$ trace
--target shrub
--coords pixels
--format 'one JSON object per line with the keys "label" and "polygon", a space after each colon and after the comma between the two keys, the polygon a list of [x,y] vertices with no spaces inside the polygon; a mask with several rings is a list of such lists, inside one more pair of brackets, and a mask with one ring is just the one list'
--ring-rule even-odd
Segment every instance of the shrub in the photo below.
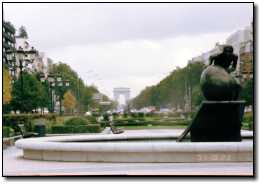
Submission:
{"label": "shrub", "polygon": [[13,129],[10,127],[8,127],[4,126],[3,129],[3,137],[10,137],[14,136],[14,129]]}
{"label": "shrub", "polygon": [[101,128],[99,124],[91,124],[93,125],[89,125],[86,127],[89,133],[97,133],[101,132]]}
{"label": "shrub", "polygon": [[99,133],[101,130],[101,128],[99,124],[94,124],[90,125],[80,125],[72,126],[60,125],[52,126],[52,133],[56,134],[73,133]]}
{"label": "shrub", "polygon": [[144,113],[143,112],[139,112],[138,115],[138,117],[141,117],[139,118],[144,117]]}
{"label": "shrub", "polygon": [[158,125],[167,126],[172,126],[177,125],[186,126],[191,122],[188,120],[171,120],[173,121],[167,120],[158,120],[142,118],[135,118],[137,119],[131,118],[127,118],[129,119],[119,119],[114,121],[115,125],[118,126],[145,126],[149,124],[156,126]]}
{"label": "shrub", "polygon": [[134,118],[138,117],[138,114],[133,112],[130,114],[132,118]]}
{"label": "shrub", "polygon": [[243,128],[243,129],[247,129],[252,130],[253,128],[253,113],[251,112],[247,112],[249,113],[245,113],[243,119],[243,124],[242,122]]}
{"label": "shrub", "polygon": [[149,112],[145,114],[145,116],[152,117],[156,116],[157,115],[153,112]]}
{"label": "shrub", "polygon": [[54,133],[65,133],[64,128],[64,126],[62,125],[55,125],[51,127],[51,132]]}
{"label": "shrub", "polygon": [[251,113],[245,113],[243,119],[244,122],[253,122],[253,114]]}
{"label": "shrub", "polygon": [[77,133],[84,133],[88,132],[87,126],[85,125],[76,125],[78,126],[68,127],[68,132]]}
{"label": "shrub", "polygon": [[119,116],[118,113],[114,112],[115,113],[112,113],[114,119],[118,117]]}
{"label": "shrub", "polygon": [[143,119],[139,120],[141,119],[136,119],[128,118],[130,119],[118,120],[114,121],[115,125],[118,126],[141,126],[146,125],[149,123]]}
{"label": "shrub", "polygon": [[32,132],[33,130],[33,123],[32,123],[34,119],[38,119],[43,118],[48,120],[53,121],[56,119],[56,115],[54,114],[48,114],[44,115],[38,114],[4,114],[3,117],[3,124],[4,126],[8,126],[14,128],[19,124],[23,124],[24,125],[27,132]]}
{"label": "shrub", "polygon": [[104,128],[107,126],[109,126],[109,122],[107,121],[101,121],[100,124],[101,127]]}
{"label": "shrub", "polygon": [[84,118],[80,117],[76,117],[72,118],[64,122],[64,125],[67,126],[74,126],[83,125],[87,125],[88,124],[88,120]]}
{"label": "shrub", "polygon": [[85,116],[86,119],[91,123],[97,123],[97,118],[94,116]]}
{"label": "shrub", "polygon": [[92,112],[92,116],[97,117],[99,117],[101,115],[97,112]]}
{"label": "shrub", "polygon": [[68,126],[58,125],[54,125],[56,126],[52,126],[51,129],[52,133],[57,134],[72,133],[73,133],[73,131],[74,127]]}
{"label": "shrub", "polygon": [[27,115],[23,114],[19,115],[14,115],[8,114],[10,115],[4,115],[3,118],[3,124],[4,126],[8,126],[13,128],[17,128],[17,125],[22,124],[23,124],[26,130],[26,131],[30,132],[33,131],[32,118],[34,117],[31,115]]}
{"label": "shrub", "polygon": [[124,118],[127,118],[128,116],[129,115],[125,112],[123,115]]}
{"label": "shrub", "polygon": [[34,122],[32,122],[34,126],[41,123],[42,124],[44,124],[46,128],[46,133],[51,133],[51,127],[54,125],[61,125],[59,124],[55,121],[52,121],[41,118],[42,119],[36,119],[32,121]]}

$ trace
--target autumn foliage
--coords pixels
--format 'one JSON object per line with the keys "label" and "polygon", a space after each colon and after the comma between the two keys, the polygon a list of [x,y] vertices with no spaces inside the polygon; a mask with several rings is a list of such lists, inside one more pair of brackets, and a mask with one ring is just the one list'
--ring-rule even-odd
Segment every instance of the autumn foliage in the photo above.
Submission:
{"label": "autumn foliage", "polygon": [[72,91],[67,91],[64,95],[63,100],[63,104],[66,110],[72,112],[73,108],[74,109],[76,105],[76,99],[72,93],[70,92]]}
{"label": "autumn foliage", "polygon": [[11,100],[11,86],[12,88],[11,82],[11,78],[7,69],[5,67],[3,70],[3,102],[4,104],[8,104]]}

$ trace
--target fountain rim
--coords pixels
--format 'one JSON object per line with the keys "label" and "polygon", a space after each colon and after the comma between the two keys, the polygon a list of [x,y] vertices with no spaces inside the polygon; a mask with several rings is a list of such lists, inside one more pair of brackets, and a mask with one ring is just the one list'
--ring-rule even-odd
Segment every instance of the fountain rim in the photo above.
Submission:
{"label": "fountain rim", "polygon": [[[225,151],[228,152],[249,151],[253,150],[253,141],[233,142],[176,142],[175,140],[180,135],[176,134],[168,134],[134,134],[130,135],[126,134],[114,135],[115,134],[87,135],[76,135],[44,137],[36,138],[21,139],[15,142],[15,146],[24,150],[51,151],[91,151],[96,152],[100,151],[107,152],[204,152],[202,151],[211,152],[215,152],[217,151],[221,152]],[[160,142],[156,142],[151,139],[174,139],[174,142],[167,141],[163,140]],[[145,139],[145,141],[139,142],[122,142],[123,140],[132,141],[136,139]],[[241,135],[244,137],[251,137],[251,134],[245,133]],[[119,141],[117,142],[107,142],[109,141]],[[83,141],[81,142],[75,142],[77,141]]]}

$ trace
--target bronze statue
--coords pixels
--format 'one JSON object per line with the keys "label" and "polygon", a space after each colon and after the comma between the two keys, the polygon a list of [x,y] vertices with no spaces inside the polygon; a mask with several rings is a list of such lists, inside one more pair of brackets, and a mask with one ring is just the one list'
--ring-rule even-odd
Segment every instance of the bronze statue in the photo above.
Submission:
{"label": "bronze statue", "polygon": [[[233,47],[229,45],[225,45],[227,46],[224,46],[223,51],[222,53],[217,55],[213,56],[210,57],[210,61],[209,65],[212,65],[214,62],[214,65],[220,66],[224,68],[224,69],[230,73],[231,72],[235,71],[237,64],[238,56],[233,53]],[[232,66],[232,67],[229,66],[233,65]]]}
{"label": "bronze statue", "polygon": [[203,101],[197,113],[191,123],[178,139],[178,141],[182,141],[190,131],[190,138],[192,142],[218,142],[241,141],[241,124],[245,105],[245,101],[237,101],[239,96],[240,90],[240,85],[231,72],[235,71],[237,65],[237,61],[238,57],[233,53],[233,47],[228,45],[223,47],[223,52],[217,55],[210,57],[210,64],[202,73],[200,81],[201,89],[206,100],[207,101]]}
{"label": "bronze statue", "polygon": [[236,100],[238,99],[241,88],[241,87],[237,79],[230,73],[236,70],[238,56],[233,53],[233,47],[229,45],[225,45],[223,49],[223,52],[219,54],[210,57],[210,64],[203,72],[201,76],[200,83],[203,94],[207,100],[220,101],[227,101]]}

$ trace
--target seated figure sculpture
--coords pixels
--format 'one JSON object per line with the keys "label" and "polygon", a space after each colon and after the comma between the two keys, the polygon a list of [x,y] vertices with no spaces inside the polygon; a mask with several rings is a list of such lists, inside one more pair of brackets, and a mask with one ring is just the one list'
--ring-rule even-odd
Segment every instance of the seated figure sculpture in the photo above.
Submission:
{"label": "seated figure sculpture", "polygon": [[236,69],[237,61],[237,56],[233,52],[233,47],[228,45],[223,47],[223,52],[217,55],[210,57],[210,65],[202,72],[200,82],[201,89],[206,101],[203,101],[196,115],[191,123],[178,139],[180,142],[190,131],[190,137],[192,142],[218,142],[241,141],[241,125],[244,109],[244,101],[238,101],[239,95],[241,88],[240,84],[238,82],[231,73]]}
{"label": "seated figure sculpture", "polygon": [[[233,53],[233,47],[229,45],[225,46],[224,45],[223,52],[221,54],[215,55],[210,57],[210,61],[209,65],[212,65],[213,62],[215,65],[223,67],[223,68],[229,72],[231,72],[235,70],[236,68],[238,57],[238,56]],[[232,68],[231,66],[232,64]]]}
{"label": "seated figure sculpture", "polygon": [[207,100],[220,101],[225,101],[236,100],[238,99],[241,88],[241,87],[237,80],[230,73],[234,72],[236,68],[238,56],[233,53],[233,47],[228,45],[227,45],[223,47],[223,52],[220,54],[213,56],[210,57],[210,64],[203,72],[201,76],[200,83],[203,94]]}

